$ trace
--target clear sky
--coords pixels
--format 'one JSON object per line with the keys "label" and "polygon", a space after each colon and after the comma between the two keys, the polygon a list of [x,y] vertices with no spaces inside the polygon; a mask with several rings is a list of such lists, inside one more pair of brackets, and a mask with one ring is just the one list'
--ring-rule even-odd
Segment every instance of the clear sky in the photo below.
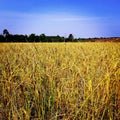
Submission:
{"label": "clear sky", "polygon": [[8,29],[8,31],[12,34],[28,34],[34,33],[38,35],[42,34],[43,33],[47,35],[58,35],[66,37],[71,33],[77,38],[82,37],[120,37],[120,0],[0,0],[0,33],[1,35],[4,28]]}

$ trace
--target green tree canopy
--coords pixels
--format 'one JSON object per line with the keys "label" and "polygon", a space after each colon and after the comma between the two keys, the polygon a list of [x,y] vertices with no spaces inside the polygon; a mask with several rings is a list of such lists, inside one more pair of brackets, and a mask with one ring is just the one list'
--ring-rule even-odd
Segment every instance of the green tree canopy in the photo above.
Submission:
{"label": "green tree canopy", "polygon": [[4,29],[3,32],[3,34],[5,37],[9,35],[9,33],[7,29]]}
{"label": "green tree canopy", "polygon": [[68,39],[71,43],[74,39],[74,36],[71,34],[69,34]]}

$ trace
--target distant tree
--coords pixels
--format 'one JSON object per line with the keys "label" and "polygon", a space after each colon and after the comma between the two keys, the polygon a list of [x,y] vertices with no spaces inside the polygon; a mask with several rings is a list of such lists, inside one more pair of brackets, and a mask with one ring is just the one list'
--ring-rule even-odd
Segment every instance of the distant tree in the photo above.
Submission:
{"label": "distant tree", "polygon": [[28,42],[28,35],[24,35],[24,41],[27,42]]}
{"label": "distant tree", "polygon": [[4,29],[3,31],[3,35],[5,38],[5,40],[6,42],[10,42],[9,37],[10,35],[7,29]]}
{"label": "distant tree", "polygon": [[35,37],[35,42],[40,42],[39,36],[37,34]]}
{"label": "distant tree", "polygon": [[35,42],[35,34],[32,33],[29,37],[29,42]]}
{"label": "distant tree", "polygon": [[3,30],[3,34],[6,38],[6,36],[10,35],[7,29],[5,29]]}
{"label": "distant tree", "polygon": [[73,42],[74,38],[75,37],[71,34],[69,34],[68,39],[68,41]]}
{"label": "distant tree", "polygon": [[0,35],[0,42],[5,42],[5,39],[3,35]]}
{"label": "distant tree", "polygon": [[6,36],[7,42],[14,42],[14,39],[12,38],[14,38],[12,34],[10,34]]}
{"label": "distant tree", "polygon": [[22,35],[15,34],[14,36],[13,34],[13,42],[27,42],[27,36],[25,35],[26,36]]}
{"label": "distant tree", "polygon": [[57,35],[57,42],[64,42],[64,37],[59,37],[61,36]]}
{"label": "distant tree", "polygon": [[40,41],[43,42],[47,42],[47,38],[45,34],[41,34],[40,37]]}

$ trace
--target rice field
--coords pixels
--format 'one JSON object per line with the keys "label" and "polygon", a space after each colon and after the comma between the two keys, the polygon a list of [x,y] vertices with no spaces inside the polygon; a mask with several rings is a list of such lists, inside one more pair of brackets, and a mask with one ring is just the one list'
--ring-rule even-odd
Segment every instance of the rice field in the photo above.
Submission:
{"label": "rice field", "polygon": [[0,120],[119,120],[120,118],[120,43],[101,43],[96,43],[34,43],[0,43]]}

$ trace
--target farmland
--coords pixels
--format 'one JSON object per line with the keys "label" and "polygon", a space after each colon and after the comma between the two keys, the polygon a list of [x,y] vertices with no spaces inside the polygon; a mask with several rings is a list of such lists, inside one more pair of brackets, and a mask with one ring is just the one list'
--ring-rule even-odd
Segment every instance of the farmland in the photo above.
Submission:
{"label": "farmland", "polygon": [[0,120],[34,120],[35,118],[38,120],[96,120],[115,120],[120,119],[120,43],[101,43],[96,43],[1,43],[0,46]]}

